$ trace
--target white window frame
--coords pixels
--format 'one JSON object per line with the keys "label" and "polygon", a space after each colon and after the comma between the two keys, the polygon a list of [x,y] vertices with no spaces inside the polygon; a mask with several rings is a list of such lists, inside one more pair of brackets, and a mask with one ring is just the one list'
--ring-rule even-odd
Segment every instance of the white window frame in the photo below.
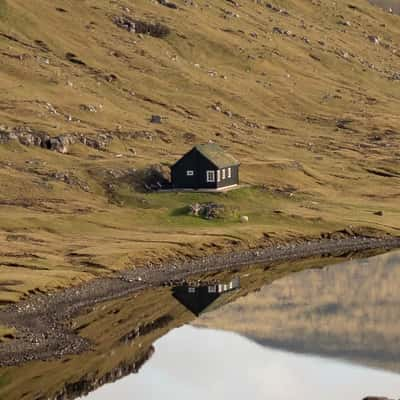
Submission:
{"label": "white window frame", "polygon": [[209,286],[208,289],[208,293],[217,293],[217,286],[215,285],[211,286]]}
{"label": "white window frame", "polygon": [[221,177],[220,170],[217,170],[217,182],[220,182],[221,181]]}
{"label": "white window frame", "polygon": [[225,180],[226,178],[226,170],[224,169],[220,170],[222,171],[222,180]]}
{"label": "white window frame", "polygon": [[194,171],[192,170],[187,170],[186,172],[186,176],[194,176]]}
{"label": "white window frame", "polygon": [[228,178],[232,178],[232,170],[230,166],[228,169],[228,173],[227,174]]}
{"label": "white window frame", "polygon": [[196,288],[194,287],[188,287],[188,293],[192,294],[196,293]]}
{"label": "white window frame", "polygon": [[215,182],[215,171],[213,170],[207,170],[206,173],[206,180],[208,183],[213,182]]}

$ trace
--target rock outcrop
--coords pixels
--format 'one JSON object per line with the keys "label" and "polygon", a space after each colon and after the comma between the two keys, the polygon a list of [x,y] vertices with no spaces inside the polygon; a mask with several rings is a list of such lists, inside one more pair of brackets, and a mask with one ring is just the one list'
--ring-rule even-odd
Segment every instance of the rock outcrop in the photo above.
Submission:
{"label": "rock outcrop", "polygon": [[105,150],[113,140],[112,134],[97,134],[93,136],[86,136],[82,134],[64,134],[53,137],[45,133],[28,128],[19,128],[11,129],[3,127],[0,127],[0,144],[4,144],[13,141],[17,141],[21,144],[27,146],[36,146],[61,153],[67,153],[69,146],[74,144],[79,143],[98,150]]}

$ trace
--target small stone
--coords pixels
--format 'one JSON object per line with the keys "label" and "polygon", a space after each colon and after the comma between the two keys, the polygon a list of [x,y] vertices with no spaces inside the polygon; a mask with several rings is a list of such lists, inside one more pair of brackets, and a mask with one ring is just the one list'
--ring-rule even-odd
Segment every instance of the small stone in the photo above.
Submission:
{"label": "small stone", "polygon": [[243,223],[248,223],[249,221],[249,217],[245,215],[240,217],[240,222]]}
{"label": "small stone", "polygon": [[373,35],[369,35],[368,38],[371,42],[377,45],[381,42],[380,41],[379,37]]}
{"label": "small stone", "polygon": [[157,124],[161,124],[162,123],[162,119],[161,116],[157,115],[152,115],[151,118],[150,122],[153,123]]}

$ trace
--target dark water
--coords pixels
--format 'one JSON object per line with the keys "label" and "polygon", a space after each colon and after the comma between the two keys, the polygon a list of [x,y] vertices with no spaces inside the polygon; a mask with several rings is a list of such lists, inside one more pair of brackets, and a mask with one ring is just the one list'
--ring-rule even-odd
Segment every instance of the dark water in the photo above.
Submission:
{"label": "dark water", "polygon": [[[75,331],[93,341],[93,349],[85,354],[48,362],[34,362],[18,367],[0,369],[0,399],[11,400],[79,399],[98,400],[159,399],[226,399],[260,399],[283,400],[305,399],[309,400],[360,399],[368,395],[379,395],[398,399],[400,393],[400,251],[375,257],[338,263],[340,259],[315,260],[266,269],[262,266],[252,266],[236,272],[202,277],[203,286],[196,286],[199,294],[188,299],[183,288],[165,288],[144,292],[136,296],[99,305],[87,314],[74,321]],[[211,281],[227,283],[206,294]],[[278,278],[282,270],[286,276],[271,281],[271,276]],[[240,276],[240,287],[235,283]],[[327,263],[332,266],[320,268]]]}

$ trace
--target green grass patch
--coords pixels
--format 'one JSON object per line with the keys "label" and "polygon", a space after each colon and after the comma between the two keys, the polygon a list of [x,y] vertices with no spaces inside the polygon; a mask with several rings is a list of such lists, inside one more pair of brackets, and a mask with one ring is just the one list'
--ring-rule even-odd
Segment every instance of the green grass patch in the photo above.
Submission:
{"label": "green grass patch", "polygon": [[0,18],[5,18],[7,16],[8,8],[7,0],[0,0]]}
{"label": "green grass patch", "polygon": [[[2,388],[9,384],[10,383],[10,379],[5,375],[1,375],[3,376],[0,376],[0,388]],[[3,399],[2,395],[0,393],[0,399]]]}

